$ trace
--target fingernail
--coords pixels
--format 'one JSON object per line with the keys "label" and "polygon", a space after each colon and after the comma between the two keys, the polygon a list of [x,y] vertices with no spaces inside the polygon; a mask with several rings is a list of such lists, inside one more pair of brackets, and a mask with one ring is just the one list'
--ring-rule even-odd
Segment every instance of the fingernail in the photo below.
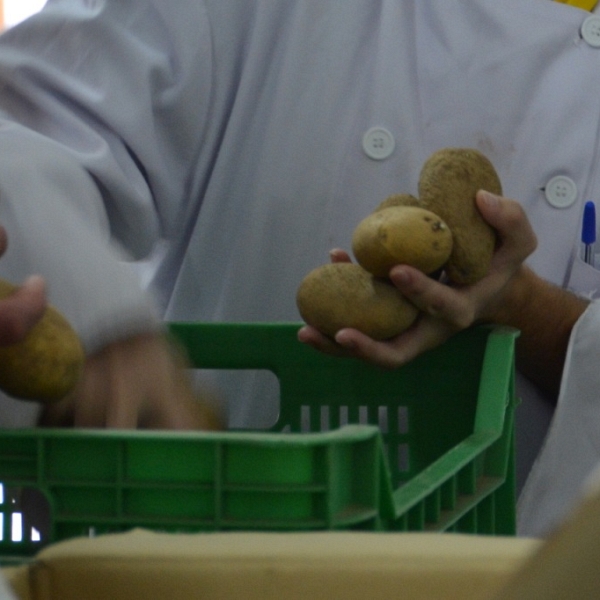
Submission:
{"label": "fingernail", "polygon": [[480,190],[478,193],[481,199],[487,206],[492,207],[496,207],[499,203],[500,197],[486,190]]}
{"label": "fingernail", "polygon": [[45,285],[45,281],[42,276],[38,275],[30,275],[23,281],[22,286],[29,288],[36,288],[41,287]]}
{"label": "fingernail", "polygon": [[334,248],[329,251],[329,257],[331,262],[335,262],[343,258],[343,252],[342,250],[338,248]]}
{"label": "fingernail", "polygon": [[394,282],[398,284],[408,284],[410,281],[410,276],[409,272],[405,269],[401,267],[395,267],[390,274]]}
{"label": "fingernail", "polygon": [[342,329],[341,331],[336,334],[335,339],[336,343],[337,343],[345,349],[352,350],[356,348],[356,343],[352,338],[348,338],[344,333]]}

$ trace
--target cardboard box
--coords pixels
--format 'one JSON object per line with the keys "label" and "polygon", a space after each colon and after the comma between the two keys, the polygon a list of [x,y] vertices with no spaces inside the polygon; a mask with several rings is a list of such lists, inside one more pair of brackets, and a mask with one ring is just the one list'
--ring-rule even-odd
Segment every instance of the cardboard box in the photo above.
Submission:
{"label": "cardboard box", "polygon": [[540,542],[526,539],[458,534],[329,532],[319,533],[227,533],[171,534],[135,530],[128,533],[74,539],[54,544],[42,550],[31,565],[4,570],[20,600],[79,600],[226,599],[243,598],[247,600],[343,599],[472,600],[492,597],[539,547]]}

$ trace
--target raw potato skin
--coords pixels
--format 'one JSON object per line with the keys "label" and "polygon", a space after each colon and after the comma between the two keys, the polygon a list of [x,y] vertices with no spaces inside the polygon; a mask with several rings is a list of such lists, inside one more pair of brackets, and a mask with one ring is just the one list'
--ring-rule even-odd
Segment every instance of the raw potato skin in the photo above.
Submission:
{"label": "raw potato skin", "polygon": [[422,206],[419,199],[410,194],[402,193],[400,194],[395,194],[390,196],[385,199],[375,208],[374,212],[387,208],[394,206]]}
{"label": "raw potato skin", "polygon": [[453,243],[452,234],[445,222],[432,212],[417,206],[404,206],[398,205],[379,209],[361,221],[354,231],[352,242],[352,249],[358,263],[365,269],[377,277],[387,277],[391,268],[397,264],[407,264],[429,274],[441,268],[447,261],[451,253]]}
{"label": "raw potato skin", "polygon": [[419,199],[422,205],[441,217],[452,231],[454,241],[452,253],[446,267],[446,273],[450,281],[460,284],[473,284],[485,276],[489,269],[496,242],[495,232],[483,219],[476,206],[475,197],[478,190],[483,189],[498,195],[502,194],[501,182],[491,162],[478,150],[466,148],[445,148],[434,153],[425,163],[420,174],[419,187]]}
{"label": "raw potato skin", "polygon": [[[14,398],[44,402],[58,401],[71,391],[81,376],[84,362],[84,352],[79,339],[66,319],[54,307],[48,306],[41,320],[34,327],[23,341],[13,345],[0,347],[0,388]],[[6,297],[17,288],[12,284],[0,279],[0,299]]]}
{"label": "raw potato skin", "polygon": [[409,327],[417,319],[418,309],[402,296],[391,283],[373,276],[355,263],[333,263],[321,266],[308,273],[298,288],[296,300],[299,311],[305,322],[332,338],[341,328],[354,328],[377,340],[384,340],[394,337]]}

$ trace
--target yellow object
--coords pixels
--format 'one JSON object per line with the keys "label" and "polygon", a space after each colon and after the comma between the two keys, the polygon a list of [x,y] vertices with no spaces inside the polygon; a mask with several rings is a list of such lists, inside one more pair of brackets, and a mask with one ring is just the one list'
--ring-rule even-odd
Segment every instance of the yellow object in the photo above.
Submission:
{"label": "yellow object", "polygon": [[389,339],[398,335],[412,325],[418,315],[418,309],[402,295],[391,282],[375,277],[356,263],[342,262],[325,264],[310,271],[301,282],[296,295],[297,306],[303,320],[324,334],[332,338],[343,328],[353,328],[377,340]]}
{"label": "yellow object", "polygon": [[449,258],[452,248],[452,233],[447,225],[434,213],[418,206],[393,206],[377,210],[362,220],[355,229],[352,238],[352,248],[357,262],[365,269],[377,277],[387,277],[392,267],[398,264],[408,264],[428,274],[440,269]]}
{"label": "yellow object", "polygon": [[[52,306],[48,306],[41,320],[35,325],[24,339],[15,344],[0,347],[0,389],[15,398],[45,402],[52,402],[60,400],[68,394],[78,382],[83,370],[85,359],[85,353],[79,338],[65,317]],[[18,288],[10,282],[0,279],[0,298],[6,298]]]}
{"label": "yellow object", "polygon": [[594,487],[564,523],[552,534],[515,575],[513,579],[494,600],[531,600],[535,599],[558,600],[569,598],[576,600],[594,600],[599,597],[600,583],[598,568],[600,561],[600,488],[598,478],[600,471],[595,474]]}
{"label": "yellow object", "polygon": [[476,204],[476,195],[479,190],[486,190],[491,194],[502,195],[502,186],[498,175],[491,161],[481,152],[474,148],[462,147],[446,147],[436,151],[428,157],[421,169],[418,182],[418,198],[422,205],[442,219],[452,232],[453,244],[450,256],[444,269],[449,281],[456,284],[469,285],[475,283],[488,274],[496,244],[496,232],[483,218]]}
{"label": "yellow object", "polygon": [[569,5],[588,11],[592,11],[598,3],[598,0],[554,0],[557,2]]}
{"label": "yellow object", "polygon": [[486,600],[498,593],[516,571],[540,547],[540,542],[526,539],[458,534],[338,532],[304,533],[266,533],[244,532],[188,534],[153,533],[144,529],[126,533],[74,539],[52,545],[40,552],[32,564],[4,572],[20,600],[159,600],[171,598],[178,600],[225,600],[243,598],[247,600],[392,600]]}

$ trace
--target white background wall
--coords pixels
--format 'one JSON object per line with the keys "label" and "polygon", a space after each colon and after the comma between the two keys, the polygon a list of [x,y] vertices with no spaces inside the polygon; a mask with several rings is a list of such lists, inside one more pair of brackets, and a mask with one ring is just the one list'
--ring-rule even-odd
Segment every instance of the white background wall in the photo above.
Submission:
{"label": "white background wall", "polygon": [[4,14],[4,22],[6,27],[8,27],[15,24],[41,9],[46,0],[3,0]]}

